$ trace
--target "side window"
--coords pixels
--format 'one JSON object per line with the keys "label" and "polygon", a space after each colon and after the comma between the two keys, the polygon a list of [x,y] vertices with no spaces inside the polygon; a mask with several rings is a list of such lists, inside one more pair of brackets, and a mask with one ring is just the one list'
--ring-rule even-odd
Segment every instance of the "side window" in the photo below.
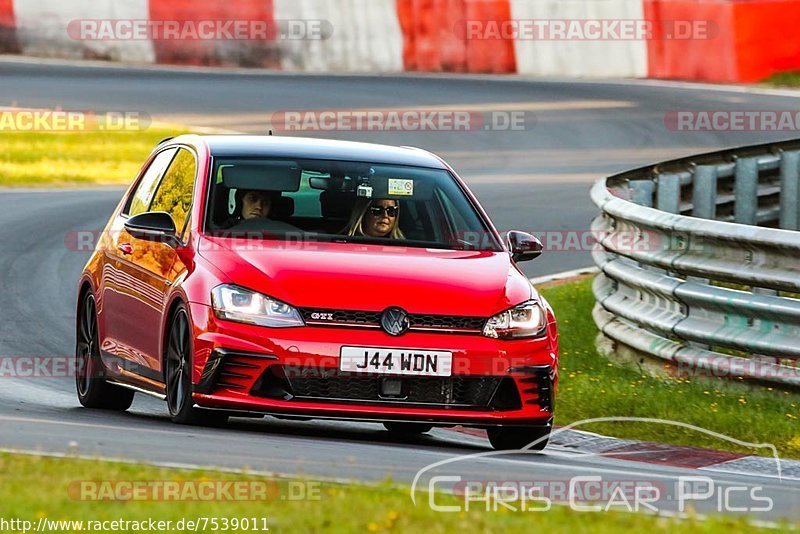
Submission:
{"label": "side window", "polygon": [[133,216],[147,211],[156,188],[167,167],[177,150],[173,148],[163,151],[156,156],[140,181],[138,187],[131,197],[123,213]]}
{"label": "side window", "polygon": [[148,211],[161,211],[169,213],[172,217],[179,235],[183,234],[190,212],[194,184],[197,168],[195,158],[191,152],[182,148],[178,152],[160,183]]}

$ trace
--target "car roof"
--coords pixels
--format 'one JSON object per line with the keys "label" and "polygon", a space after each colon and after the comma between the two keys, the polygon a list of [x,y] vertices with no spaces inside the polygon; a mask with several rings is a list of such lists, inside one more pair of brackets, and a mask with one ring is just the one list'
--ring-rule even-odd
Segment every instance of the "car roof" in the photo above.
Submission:
{"label": "car roof", "polygon": [[201,142],[207,145],[213,157],[281,157],[303,159],[318,159],[404,165],[444,169],[448,168],[437,156],[424,150],[411,147],[400,147],[369,143],[313,138],[231,134],[233,135],[184,135],[168,140],[170,144],[183,142],[190,144]]}

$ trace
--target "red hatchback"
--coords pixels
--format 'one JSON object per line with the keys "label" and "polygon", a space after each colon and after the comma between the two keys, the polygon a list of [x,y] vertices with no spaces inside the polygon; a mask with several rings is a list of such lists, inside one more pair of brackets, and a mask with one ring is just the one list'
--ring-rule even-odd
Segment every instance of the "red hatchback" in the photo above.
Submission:
{"label": "red hatchback", "polygon": [[537,440],[536,448],[543,448],[550,432],[557,375],[557,332],[552,310],[515,264],[539,256],[542,244],[528,233],[509,232],[502,238],[456,173],[438,157],[421,149],[299,138],[188,135],[164,141],[157,147],[114,212],[79,280],[77,326],[77,395],[85,407],[126,410],[137,391],[165,399],[173,421],[180,423],[217,423],[235,415],[343,419],[382,422],[392,433],[419,433],[437,426],[459,425],[486,428],[495,448],[517,448]]}

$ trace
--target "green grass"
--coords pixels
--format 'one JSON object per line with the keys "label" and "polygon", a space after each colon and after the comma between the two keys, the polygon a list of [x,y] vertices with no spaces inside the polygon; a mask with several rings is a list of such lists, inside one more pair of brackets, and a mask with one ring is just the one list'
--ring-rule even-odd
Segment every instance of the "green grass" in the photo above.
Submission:
{"label": "green grass", "polygon": [[800,87],[800,71],[787,71],[774,74],[762,82],[765,84],[778,87]]}
{"label": "green grass", "polygon": [[[659,378],[644,373],[635,367],[611,363],[595,351],[594,342],[597,331],[591,316],[594,299],[591,292],[591,279],[543,288],[542,293],[554,307],[560,328],[560,365],[558,393],[556,401],[556,425],[562,425],[588,418],[612,416],[630,416],[667,419],[691,424],[748,442],[774,444],[782,457],[800,458],[800,395],[783,391],[749,387],[723,379],[693,378]],[[742,447],[731,442],[684,428],[652,423],[600,423],[580,428],[620,437],[711,448],[751,454],[769,455],[768,450]]]}
{"label": "green grass", "polygon": [[129,184],[133,179],[154,147],[165,138],[185,132],[176,128],[152,127],[143,131],[129,132],[20,132],[0,131],[0,170],[0,186],[13,187],[41,187],[107,185]]}
{"label": "green grass", "polygon": [[[70,459],[56,459],[33,456],[0,454],[0,518],[29,520],[36,524],[39,519],[85,521],[125,520],[130,521],[152,519],[176,523],[182,519],[205,518],[257,518],[260,527],[263,517],[270,532],[425,532],[430,534],[457,532],[527,532],[539,530],[556,533],[605,532],[704,532],[721,533],[759,530],[739,520],[720,518],[702,521],[690,517],[684,521],[622,512],[580,513],[559,505],[543,513],[502,511],[488,512],[473,505],[468,512],[444,513],[431,511],[425,499],[414,507],[408,489],[386,482],[374,487],[314,482],[314,499],[287,499],[289,483],[300,488],[299,481],[272,480],[246,475],[235,475],[210,471],[185,471],[130,464]],[[81,499],[79,489],[81,481],[176,481],[186,483],[216,481],[267,481],[269,499],[253,501],[190,501],[138,500],[134,501]],[[436,502],[442,505],[464,505],[453,497],[437,495]],[[71,532],[75,530],[50,530],[50,532]]]}

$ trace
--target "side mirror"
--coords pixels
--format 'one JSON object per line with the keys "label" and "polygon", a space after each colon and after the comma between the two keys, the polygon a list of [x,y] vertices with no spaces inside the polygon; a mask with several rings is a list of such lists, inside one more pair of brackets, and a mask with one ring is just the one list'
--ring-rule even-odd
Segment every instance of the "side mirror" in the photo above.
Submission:
{"label": "side mirror", "polygon": [[536,237],[528,233],[517,231],[509,231],[507,235],[508,247],[511,252],[512,258],[514,262],[520,262],[533,260],[540,256],[543,250],[543,246],[540,240]]}
{"label": "side mirror", "polygon": [[171,216],[165,212],[147,212],[130,217],[124,224],[126,230],[135,238],[146,240],[166,243],[172,245],[178,242],[175,225]]}

